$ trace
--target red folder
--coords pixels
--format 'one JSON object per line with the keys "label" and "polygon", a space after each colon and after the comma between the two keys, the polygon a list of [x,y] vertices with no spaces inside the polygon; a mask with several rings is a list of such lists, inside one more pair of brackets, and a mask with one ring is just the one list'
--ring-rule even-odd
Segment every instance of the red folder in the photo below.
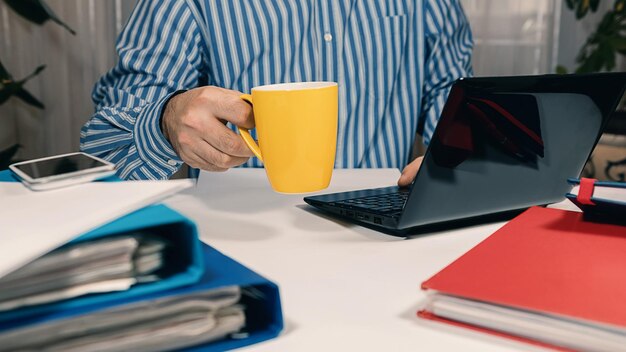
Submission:
{"label": "red folder", "polygon": [[[604,324],[608,326],[626,328],[626,226],[583,221],[581,213],[537,207],[533,207],[520,215],[444,269],[422,284],[423,290],[433,290],[446,295],[534,312],[538,312]],[[423,318],[449,322],[458,325],[467,325],[438,317],[431,312],[424,310],[418,313]]]}

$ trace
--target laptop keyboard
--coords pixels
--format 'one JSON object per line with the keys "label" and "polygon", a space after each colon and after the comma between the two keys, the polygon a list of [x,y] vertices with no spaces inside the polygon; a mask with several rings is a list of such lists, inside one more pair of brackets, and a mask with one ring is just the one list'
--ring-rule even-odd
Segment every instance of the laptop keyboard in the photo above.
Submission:
{"label": "laptop keyboard", "polygon": [[409,191],[405,189],[400,189],[396,192],[372,196],[362,197],[343,200],[334,203],[342,207],[356,210],[360,210],[374,213],[378,213],[394,217],[399,216],[408,197]]}

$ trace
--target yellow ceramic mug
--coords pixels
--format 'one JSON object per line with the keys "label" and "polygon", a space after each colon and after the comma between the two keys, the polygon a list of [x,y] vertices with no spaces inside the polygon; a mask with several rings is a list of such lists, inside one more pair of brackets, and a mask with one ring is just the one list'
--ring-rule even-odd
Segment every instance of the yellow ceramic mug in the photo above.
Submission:
{"label": "yellow ceramic mug", "polygon": [[252,104],[258,139],[258,146],[247,130],[240,127],[239,131],[245,142],[257,157],[263,161],[270,184],[275,191],[283,193],[305,193],[325,189],[329,185],[335,160],[338,117],[338,88],[335,82],[302,82],[260,86],[253,88],[251,95],[241,95],[242,99]]}

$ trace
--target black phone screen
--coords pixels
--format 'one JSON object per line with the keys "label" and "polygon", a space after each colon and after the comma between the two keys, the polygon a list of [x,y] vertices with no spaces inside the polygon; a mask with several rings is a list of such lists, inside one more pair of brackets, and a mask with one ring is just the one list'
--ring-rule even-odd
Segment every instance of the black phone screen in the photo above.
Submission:
{"label": "black phone screen", "polygon": [[66,156],[17,165],[14,166],[30,177],[34,179],[75,172],[107,165],[99,161],[83,154],[74,154]]}

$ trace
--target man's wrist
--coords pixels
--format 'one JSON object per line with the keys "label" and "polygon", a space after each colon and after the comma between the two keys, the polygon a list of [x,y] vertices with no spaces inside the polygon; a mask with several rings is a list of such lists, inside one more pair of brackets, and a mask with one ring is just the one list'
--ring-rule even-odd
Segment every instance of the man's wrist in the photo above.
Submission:
{"label": "man's wrist", "polygon": [[182,161],[171,144],[165,137],[161,129],[161,119],[165,110],[165,104],[174,94],[170,94],[142,107],[136,118],[133,131],[133,137],[139,157],[151,170],[155,171],[155,175],[158,174],[157,178],[167,178],[180,167]]}
{"label": "man's wrist", "polygon": [[173,93],[168,99],[165,103],[163,110],[160,117],[160,128],[163,135],[167,141],[171,144],[170,136],[169,132],[168,123],[169,119],[176,114],[176,97],[181,94],[186,92],[188,90],[180,90]]}

